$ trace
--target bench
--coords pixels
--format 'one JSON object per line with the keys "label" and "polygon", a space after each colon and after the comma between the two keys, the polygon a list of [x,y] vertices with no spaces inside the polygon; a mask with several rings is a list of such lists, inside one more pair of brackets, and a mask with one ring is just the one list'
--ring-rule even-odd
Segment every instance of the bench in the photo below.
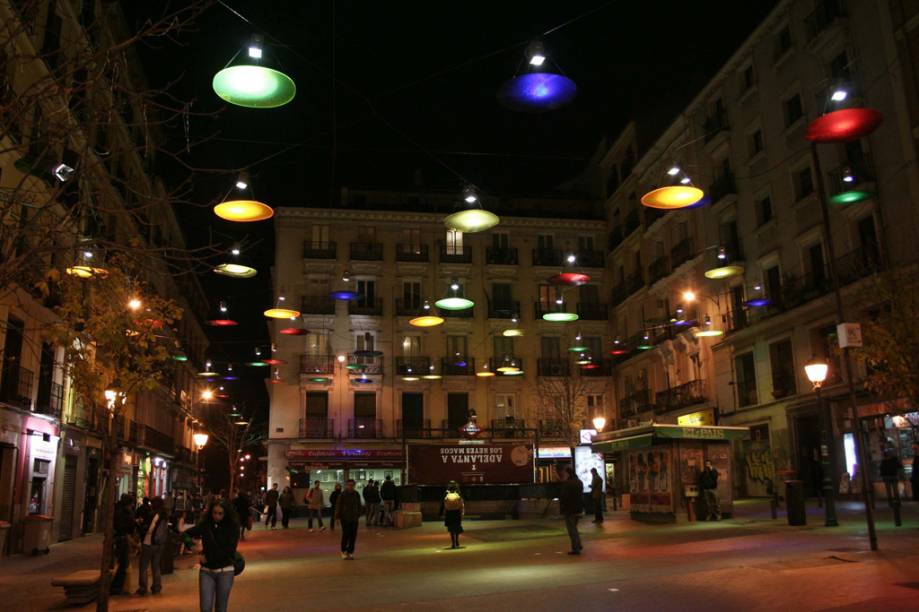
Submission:
{"label": "bench", "polygon": [[67,601],[67,605],[75,606],[87,604],[97,599],[99,593],[100,579],[100,570],[80,570],[62,577],[52,578],[51,585],[57,587],[63,587]]}

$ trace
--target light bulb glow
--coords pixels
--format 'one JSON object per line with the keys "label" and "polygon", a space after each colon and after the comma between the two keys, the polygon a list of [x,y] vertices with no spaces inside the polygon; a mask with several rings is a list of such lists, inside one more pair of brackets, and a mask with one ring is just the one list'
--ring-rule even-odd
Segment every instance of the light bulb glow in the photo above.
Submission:
{"label": "light bulb glow", "polygon": [[502,332],[503,337],[520,337],[524,336],[524,332],[519,329],[514,328],[512,329],[507,329]]}
{"label": "light bulb glow", "polygon": [[578,320],[579,318],[578,314],[567,312],[548,312],[543,314],[542,319],[551,322],[570,322]]}
{"label": "light bulb glow", "polygon": [[229,103],[250,108],[275,108],[289,103],[296,96],[296,85],[290,77],[283,73],[263,66],[251,65],[237,65],[222,69],[213,78],[212,87],[219,97]]}
{"label": "light bulb glow", "polygon": [[452,214],[444,218],[444,224],[448,229],[452,229],[468,233],[473,233],[485,231],[494,227],[500,223],[500,218],[495,214],[483,209],[477,208],[460,211]]}
{"label": "light bulb glow", "polygon": [[834,102],[841,102],[845,100],[848,96],[848,92],[843,89],[836,89],[831,95],[831,100]]}
{"label": "light bulb glow", "polygon": [[255,200],[231,200],[219,204],[214,207],[214,213],[219,217],[228,221],[241,222],[256,222],[270,219],[274,214],[273,209],[266,204]]}
{"label": "light bulb glow", "polygon": [[743,273],[744,269],[741,265],[732,264],[731,265],[721,266],[704,271],[704,277],[711,279],[723,279]]}
{"label": "light bulb glow", "polygon": [[680,167],[675,165],[668,169],[667,174],[670,176],[676,176],[680,171]]}
{"label": "light bulb glow", "polygon": [[273,308],[267,310],[263,313],[265,317],[279,319],[288,319],[298,317],[301,313],[296,310],[284,308]]}
{"label": "light bulb glow", "polygon": [[127,306],[129,310],[136,312],[140,310],[143,305],[141,300],[137,298],[131,298],[128,302]]}
{"label": "light bulb glow", "polygon": [[257,275],[256,269],[245,265],[233,263],[221,263],[214,268],[213,271],[218,274],[224,276],[236,278],[251,278]]}

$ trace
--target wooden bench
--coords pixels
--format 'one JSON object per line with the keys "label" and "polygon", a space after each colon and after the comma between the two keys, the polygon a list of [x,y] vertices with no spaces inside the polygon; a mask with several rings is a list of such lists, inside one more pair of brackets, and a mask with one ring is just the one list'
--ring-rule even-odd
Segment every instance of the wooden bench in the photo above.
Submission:
{"label": "wooden bench", "polygon": [[67,605],[75,606],[87,604],[97,599],[99,593],[100,579],[100,570],[80,570],[65,576],[52,579],[51,584],[53,586],[63,587],[67,601]]}

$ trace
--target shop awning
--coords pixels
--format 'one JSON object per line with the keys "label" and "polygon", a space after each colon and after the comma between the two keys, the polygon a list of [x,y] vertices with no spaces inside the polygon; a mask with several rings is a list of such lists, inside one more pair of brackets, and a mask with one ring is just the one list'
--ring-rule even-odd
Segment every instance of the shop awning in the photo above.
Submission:
{"label": "shop awning", "polygon": [[593,449],[598,452],[608,452],[650,447],[654,436],[650,433],[641,435],[634,436],[613,440],[592,443]]}
{"label": "shop awning", "polygon": [[749,435],[749,429],[745,427],[705,426],[683,426],[672,424],[652,424],[643,426],[602,433],[595,437],[592,444],[593,449],[598,452],[609,452],[648,447],[656,440],[669,439],[679,439],[705,441],[725,441],[746,439]]}

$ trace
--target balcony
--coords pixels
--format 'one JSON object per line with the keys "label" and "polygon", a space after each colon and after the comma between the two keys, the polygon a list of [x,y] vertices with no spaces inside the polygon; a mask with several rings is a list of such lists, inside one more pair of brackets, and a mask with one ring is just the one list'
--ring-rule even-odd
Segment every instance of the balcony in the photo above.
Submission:
{"label": "balcony", "polygon": [[63,386],[57,383],[50,382],[47,394],[43,393],[43,385],[39,383],[39,389],[35,407],[35,412],[60,418],[63,404]]}
{"label": "balcony", "polygon": [[424,375],[429,373],[432,365],[430,357],[422,356],[401,356],[395,358],[396,374],[401,376],[412,375]]}
{"label": "balcony", "polygon": [[383,421],[372,417],[356,417],[348,421],[348,437],[352,439],[380,439],[384,437]]}
{"label": "balcony", "polygon": [[549,266],[556,267],[562,265],[563,258],[563,254],[561,250],[552,248],[538,248],[532,250],[532,261],[534,266]]}
{"label": "balcony", "polygon": [[174,453],[175,441],[171,435],[159,431],[147,425],[132,422],[132,433],[136,432],[136,442],[138,446],[165,453],[170,454]]}
{"label": "balcony", "polygon": [[303,245],[303,257],[307,259],[314,259],[333,260],[337,258],[337,244],[334,242],[317,242],[305,241]]}
{"label": "balcony", "polygon": [[383,258],[383,247],[382,243],[370,242],[352,242],[350,245],[350,259],[356,261],[381,261]]}
{"label": "balcony", "polygon": [[475,373],[475,362],[474,358],[468,357],[460,357],[454,356],[452,357],[445,357],[441,359],[441,374],[444,376],[473,376]]}
{"label": "balcony", "polygon": [[652,261],[648,268],[648,284],[653,284],[667,276],[670,271],[669,260],[666,256],[662,256]]}
{"label": "balcony", "polygon": [[519,301],[510,301],[512,302],[490,303],[489,302],[488,317],[492,319],[511,319],[520,315],[520,306]]}
{"label": "balcony", "polygon": [[579,375],[585,377],[603,377],[611,375],[612,371],[611,362],[604,359],[599,359],[595,357],[591,365],[597,367],[587,367],[577,366]]}
{"label": "balcony", "polygon": [[577,304],[577,312],[581,320],[603,321],[608,319],[608,305],[601,303],[581,302]]}
{"label": "balcony", "polygon": [[486,263],[492,265],[518,265],[518,252],[516,248],[502,248],[504,249],[486,248]]}
{"label": "balcony", "polygon": [[359,371],[361,373],[369,375],[382,375],[384,372],[383,361],[382,357],[356,356],[352,353],[348,353],[348,364],[359,364],[361,367]]}
{"label": "balcony", "polygon": [[472,251],[470,247],[459,247],[447,248],[447,245],[440,243],[439,248],[439,261],[443,264],[472,264]]}
{"label": "balcony", "polygon": [[642,288],[645,284],[641,273],[637,272],[627,277],[618,285],[613,288],[612,293],[612,305],[615,306],[622,303],[633,294]]}
{"label": "balcony", "polygon": [[651,402],[651,393],[649,389],[645,388],[635,390],[625,398],[631,407],[631,414],[636,415],[654,409],[654,405]]}
{"label": "balcony", "polygon": [[599,268],[604,268],[606,265],[606,258],[605,254],[599,251],[589,250],[579,251],[576,254],[576,266],[580,267]]}
{"label": "balcony", "polygon": [[656,408],[658,412],[664,412],[681,409],[686,407],[705,402],[704,387],[703,381],[697,379],[656,393]]}
{"label": "balcony", "polygon": [[438,309],[438,315],[446,319],[455,318],[473,318],[475,309],[474,307],[470,307],[462,310],[454,310]]}
{"label": "balcony", "polygon": [[396,312],[397,316],[409,316],[413,317],[428,314],[431,312],[424,309],[424,301],[419,297],[416,299],[411,299],[407,300],[403,299],[397,299],[395,303]]}
{"label": "balcony", "polygon": [[33,378],[34,374],[31,370],[13,365],[9,365],[3,369],[3,378],[0,382],[2,393],[0,393],[0,401],[27,410],[31,408],[31,402]]}
{"label": "balcony", "polygon": [[716,204],[724,198],[730,195],[736,195],[737,191],[735,178],[732,172],[726,172],[715,178],[709,187],[708,194],[711,200],[712,204]]}
{"label": "balcony", "polygon": [[313,439],[332,439],[335,437],[334,432],[334,420],[321,417],[306,417],[299,420],[299,437]]}
{"label": "balcony", "polygon": [[537,375],[543,377],[565,377],[570,376],[570,360],[566,358],[550,357],[541,357],[537,359]]}
{"label": "balcony", "polygon": [[608,235],[608,251],[613,251],[623,242],[624,238],[623,229],[617,226],[612,228]]}
{"label": "balcony", "polygon": [[396,244],[396,262],[429,262],[430,256],[428,245],[406,244]]}
{"label": "balcony", "polygon": [[301,313],[308,315],[335,315],[335,300],[327,295],[325,296],[304,296],[301,301]]}
{"label": "balcony", "polygon": [[501,419],[492,419],[489,428],[489,433],[492,438],[502,438],[506,439],[521,438],[529,438],[529,433],[526,429],[526,425],[524,419],[518,419],[512,416],[509,416]]}
{"label": "balcony", "polygon": [[670,255],[670,263],[671,269],[675,269],[687,261],[693,258],[694,254],[692,239],[687,237],[678,242],[671,250]]}
{"label": "balcony", "polygon": [[[729,130],[729,124],[726,112],[725,111],[715,112],[706,118],[703,122],[702,128],[704,133],[703,138],[705,143],[708,143],[715,139],[718,135],[725,131]],[[717,201],[713,197],[712,202]]]}
{"label": "balcony", "polygon": [[305,354],[300,356],[300,373],[310,375],[323,375],[334,373],[335,356],[331,355],[311,355]]}
{"label": "balcony", "polygon": [[540,437],[545,438],[553,438],[562,439],[567,438],[569,429],[564,420],[558,419],[545,419],[539,421],[538,430]]}
{"label": "balcony", "polygon": [[401,418],[396,423],[397,438],[420,439],[428,439],[434,437],[442,437],[438,429],[436,432],[439,435],[434,435],[436,431],[431,429],[431,423],[430,419],[424,419],[419,423],[406,424]]}
{"label": "balcony", "polygon": [[349,315],[374,316],[382,316],[383,312],[383,303],[381,298],[376,298],[368,299],[360,298],[357,300],[348,301],[348,307]]}

